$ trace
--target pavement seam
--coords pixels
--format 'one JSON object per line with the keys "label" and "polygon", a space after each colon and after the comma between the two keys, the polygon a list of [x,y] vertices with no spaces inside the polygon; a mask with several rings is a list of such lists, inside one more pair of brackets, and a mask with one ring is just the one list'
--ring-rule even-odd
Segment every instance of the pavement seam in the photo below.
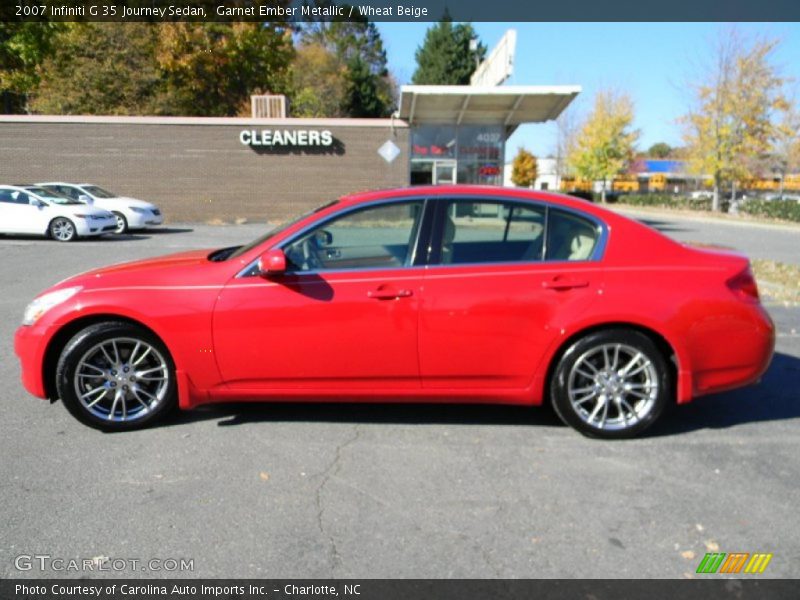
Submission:
{"label": "pavement seam", "polygon": [[334,454],[334,458],[321,474],[322,479],[315,493],[315,503],[317,510],[317,525],[323,537],[327,537],[330,550],[331,573],[341,566],[342,561],[335,538],[331,533],[326,530],[324,523],[324,515],[325,509],[322,499],[322,495],[330,479],[337,476],[341,468],[341,455],[343,450],[354,443],[360,438],[361,434],[360,424],[356,424],[353,429],[353,435],[336,446]]}

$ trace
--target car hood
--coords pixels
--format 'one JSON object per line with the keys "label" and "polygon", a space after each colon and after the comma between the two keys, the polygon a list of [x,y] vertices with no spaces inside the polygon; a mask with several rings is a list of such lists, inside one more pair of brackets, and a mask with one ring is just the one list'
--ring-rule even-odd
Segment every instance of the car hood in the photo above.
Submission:
{"label": "car hood", "polygon": [[111,202],[117,203],[131,207],[141,208],[151,210],[155,210],[158,208],[154,204],[141,200],[129,197],[116,197],[118,198],[106,199]]}
{"label": "car hood", "polygon": [[194,250],[148,259],[117,264],[88,271],[72,277],[59,283],[56,287],[81,286],[85,288],[148,286],[171,286],[195,284],[201,279],[205,268],[216,263],[210,263],[206,257],[214,250]]}

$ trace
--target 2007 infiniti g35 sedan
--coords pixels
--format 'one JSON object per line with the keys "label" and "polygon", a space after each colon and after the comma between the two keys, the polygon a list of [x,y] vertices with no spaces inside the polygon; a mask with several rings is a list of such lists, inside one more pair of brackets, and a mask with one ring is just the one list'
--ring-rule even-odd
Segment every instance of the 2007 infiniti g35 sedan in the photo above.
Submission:
{"label": "2007 infiniti g35 sedan", "polygon": [[767,368],[774,348],[774,326],[761,305],[747,259],[734,253],[686,247],[645,226],[597,206],[562,195],[491,187],[446,186],[371,192],[348,196],[288,223],[246,246],[185,253],[113,266],[76,276],[46,291],[30,304],[14,340],[26,389],[39,398],[60,398],[76,419],[104,430],[125,430],[152,424],[176,406],[185,409],[212,402],[273,400],[551,404],[564,421],[586,435],[608,438],[632,437],[650,427],[668,404],[689,402],[694,397],[755,382]]}

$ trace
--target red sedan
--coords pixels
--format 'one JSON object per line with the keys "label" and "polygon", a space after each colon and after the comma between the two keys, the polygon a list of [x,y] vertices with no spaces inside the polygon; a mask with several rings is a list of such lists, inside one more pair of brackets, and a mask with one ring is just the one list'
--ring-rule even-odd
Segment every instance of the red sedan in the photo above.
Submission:
{"label": "red sedan", "polygon": [[184,253],[99,269],[64,281],[33,300],[14,339],[25,387],[36,397],[61,398],[69,411],[85,424],[112,431],[151,425],[176,405],[185,410],[206,403],[234,401],[363,401],[537,404],[549,402],[564,421],[587,435],[610,438],[635,436],[653,424],[668,404],[756,382],[769,365],[774,345],[774,326],[761,304],[747,259],[736,254],[684,246],[643,225],[589,203],[562,195],[490,187],[442,186],[365,193],[344,197],[240,247]]}

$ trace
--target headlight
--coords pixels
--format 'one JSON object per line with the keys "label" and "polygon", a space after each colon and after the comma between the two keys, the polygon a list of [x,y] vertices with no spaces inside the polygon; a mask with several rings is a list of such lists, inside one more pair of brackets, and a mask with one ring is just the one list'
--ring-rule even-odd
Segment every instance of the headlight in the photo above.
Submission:
{"label": "headlight", "polygon": [[33,324],[50,309],[66,301],[80,291],[82,287],[70,287],[47,293],[35,299],[29,304],[25,310],[23,321],[23,325],[29,326]]}
{"label": "headlight", "polygon": [[146,209],[141,208],[137,207],[129,207],[131,211],[141,214],[147,214],[149,211]]}
{"label": "headlight", "polygon": [[72,216],[79,218],[86,219],[90,217],[90,215],[82,214],[75,214]]}

